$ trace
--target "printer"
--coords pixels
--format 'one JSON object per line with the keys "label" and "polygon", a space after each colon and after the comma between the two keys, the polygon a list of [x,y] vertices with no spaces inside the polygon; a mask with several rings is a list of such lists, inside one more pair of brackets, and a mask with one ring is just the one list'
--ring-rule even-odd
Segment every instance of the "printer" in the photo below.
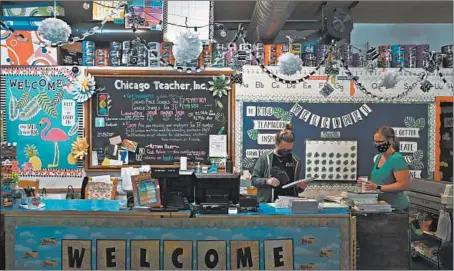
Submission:
{"label": "printer", "polygon": [[423,209],[432,213],[438,213],[439,210],[446,209],[453,210],[453,184],[450,182],[429,180],[427,179],[412,179],[410,183],[409,191],[407,193],[411,206],[415,207],[419,209]]}

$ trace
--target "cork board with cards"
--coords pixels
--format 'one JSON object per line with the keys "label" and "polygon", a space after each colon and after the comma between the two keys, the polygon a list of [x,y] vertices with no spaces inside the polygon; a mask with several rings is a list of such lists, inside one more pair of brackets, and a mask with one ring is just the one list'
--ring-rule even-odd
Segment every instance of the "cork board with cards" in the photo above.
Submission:
{"label": "cork board with cards", "polygon": [[318,140],[306,140],[305,145],[305,168],[306,178],[311,178],[316,177],[317,180],[344,181],[353,181],[357,179],[357,141],[340,141]]}

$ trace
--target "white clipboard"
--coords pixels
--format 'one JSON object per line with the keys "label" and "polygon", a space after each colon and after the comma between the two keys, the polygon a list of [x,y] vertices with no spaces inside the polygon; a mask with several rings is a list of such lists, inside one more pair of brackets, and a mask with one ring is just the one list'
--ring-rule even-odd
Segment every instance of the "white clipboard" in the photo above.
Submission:
{"label": "white clipboard", "polygon": [[312,178],[306,179],[295,181],[291,183],[285,184],[287,185],[282,186],[282,189],[286,189],[287,188],[292,187],[302,182],[306,182],[308,183],[313,181],[318,177],[314,177]]}

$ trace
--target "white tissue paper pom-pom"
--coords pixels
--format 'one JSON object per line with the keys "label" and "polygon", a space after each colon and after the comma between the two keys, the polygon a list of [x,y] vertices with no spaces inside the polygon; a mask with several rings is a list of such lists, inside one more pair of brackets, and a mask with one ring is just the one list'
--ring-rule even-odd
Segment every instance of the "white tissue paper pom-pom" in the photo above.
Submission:
{"label": "white tissue paper pom-pom", "polygon": [[383,87],[386,89],[394,88],[400,80],[398,72],[386,72],[388,73],[383,73],[381,74],[377,83],[379,89]]}
{"label": "white tissue paper pom-pom", "polygon": [[298,56],[291,53],[284,53],[286,54],[280,56],[278,59],[278,64],[280,68],[280,72],[285,75],[293,75],[302,70],[302,60]]}
{"label": "white tissue paper pom-pom", "polygon": [[49,41],[53,43],[66,42],[71,34],[71,27],[65,22],[57,18],[46,18],[41,24],[38,29],[38,34],[44,39]]}
{"label": "white tissue paper pom-pom", "polygon": [[175,42],[172,49],[173,53],[176,63],[189,63],[199,58],[200,54],[202,51],[202,44],[201,40],[199,40],[197,32],[187,31],[179,34]]}

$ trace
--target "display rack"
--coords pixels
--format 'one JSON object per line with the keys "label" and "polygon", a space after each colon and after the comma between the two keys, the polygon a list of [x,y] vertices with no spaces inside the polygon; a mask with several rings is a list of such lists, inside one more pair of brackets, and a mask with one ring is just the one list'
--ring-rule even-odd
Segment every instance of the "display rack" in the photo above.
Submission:
{"label": "display rack", "polygon": [[0,203],[3,207],[5,203],[10,201],[8,199],[11,194],[11,190],[14,183],[14,178],[13,173],[18,173],[17,157],[16,153],[16,145],[12,143],[2,142],[1,145],[0,159],[1,159],[0,184]]}

